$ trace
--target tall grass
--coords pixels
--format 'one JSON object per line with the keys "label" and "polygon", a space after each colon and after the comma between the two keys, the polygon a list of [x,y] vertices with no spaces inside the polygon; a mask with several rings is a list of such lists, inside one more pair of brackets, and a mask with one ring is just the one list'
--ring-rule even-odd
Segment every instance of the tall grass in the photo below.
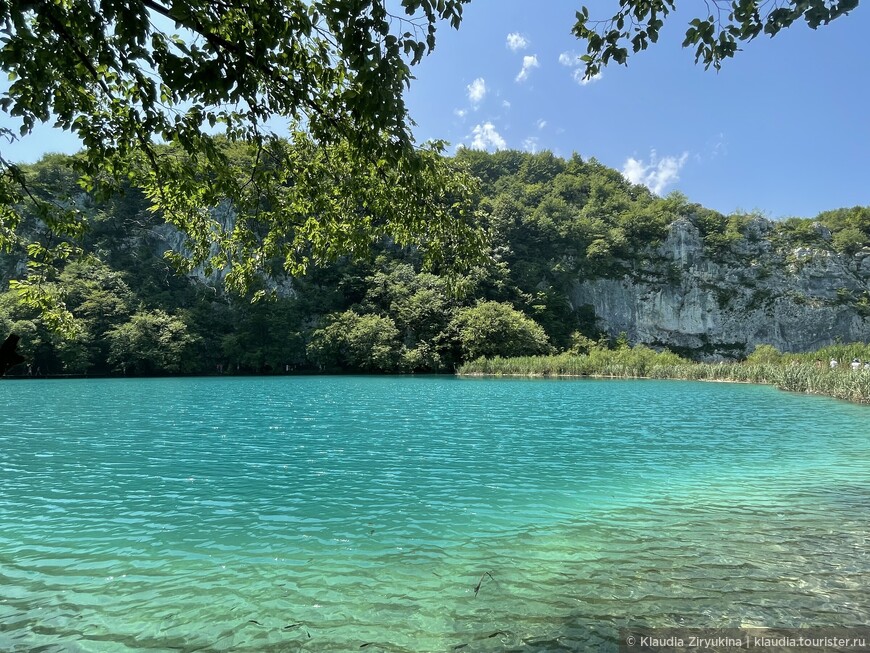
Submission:
{"label": "tall grass", "polygon": [[[696,363],[667,351],[657,352],[642,345],[617,350],[593,349],[586,355],[565,354],[508,358],[483,358],[464,364],[458,371],[459,375],[579,377],[642,378],[737,382],[768,384],[787,391],[825,395],[854,402],[870,404],[870,370],[852,371],[848,365],[852,358],[870,359],[870,345],[858,344],[834,345],[809,354],[783,354],[767,357],[765,362],[755,362],[751,356],[746,362],[723,363]],[[835,369],[830,369],[827,362],[831,358],[837,359],[841,365]]]}

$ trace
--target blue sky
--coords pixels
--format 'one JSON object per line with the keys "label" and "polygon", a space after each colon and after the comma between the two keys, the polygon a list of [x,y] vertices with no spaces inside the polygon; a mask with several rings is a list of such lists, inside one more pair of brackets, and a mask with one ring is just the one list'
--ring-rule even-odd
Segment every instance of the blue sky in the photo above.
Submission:
{"label": "blue sky", "polygon": [[[860,6],[851,14],[815,31],[799,23],[774,38],[758,37],[716,72],[695,64],[692,50],[680,48],[686,24],[695,15],[681,12],[665,24],[659,43],[629,59],[628,67],[609,66],[597,81],[581,86],[573,77],[575,66],[560,64],[585,51],[569,31],[582,0],[477,0],[467,6],[460,30],[441,29],[435,52],[419,66],[408,99],[418,139],[439,138],[468,146],[548,150],[565,157],[575,152],[631,174],[663,194],[678,189],[694,201],[723,212],[759,210],[772,217],[812,216],[826,209],[870,203],[870,71],[867,45],[870,28],[870,6]],[[592,16],[604,17],[618,3],[587,0]],[[518,79],[525,57],[535,57],[525,76]]]}
{"label": "blue sky", "polygon": [[[455,146],[547,150],[566,157],[575,152],[613,167],[662,194],[678,189],[694,201],[723,212],[758,210],[771,217],[812,216],[826,209],[870,203],[870,71],[866,37],[870,27],[870,2],[830,25],[814,31],[799,23],[772,39],[763,36],[748,45],[718,73],[695,65],[691,51],[680,48],[686,22],[695,14],[681,13],[667,21],[658,44],[630,58],[628,67],[609,66],[599,79],[584,85],[575,80],[575,58],[584,48],[569,32],[582,0],[476,0],[466,6],[463,23],[457,32],[442,24],[435,52],[415,68],[416,78],[407,97],[418,140],[445,139]],[[17,161],[33,161],[47,151],[74,152],[79,146],[72,136],[43,126],[14,145],[3,144],[4,156]],[[593,16],[605,17],[616,1],[585,0]]]}

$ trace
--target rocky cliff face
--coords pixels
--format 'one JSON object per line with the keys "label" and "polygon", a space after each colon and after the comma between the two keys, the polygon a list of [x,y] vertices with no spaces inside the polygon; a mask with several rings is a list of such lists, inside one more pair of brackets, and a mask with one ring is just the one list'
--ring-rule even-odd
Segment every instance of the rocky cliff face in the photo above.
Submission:
{"label": "rocky cliff face", "polygon": [[[648,251],[644,259],[625,264],[627,272],[622,278],[579,279],[568,291],[573,308],[592,307],[600,328],[614,335],[624,331],[631,340],[711,359],[745,356],[759,344],[770,344],[782,351],[808,351],[839,341],[870,341],[870,250],[865,249],[852,256],[840,255],[826,249],[781,247],[773,240],[773,223],[758,217],[748,224],[743,239],[721,252],[711,253],[691,219],[680,219],[671,224],[668,235],[661,245]],[[831,237],[822,226],[817,228],[822,241]]]}
{"label": "rocky cliff face", "polygon": [[[167,223],[163,223],[152,228],[149,233],[155,255],[162,257],[166,251],[173,251],[188,256],[190,251],[188,245],[186,236],[175,227]],[[222,287],[225,279],[229,272],[229,268],[219,268],[207,273],[204,266],[200,265],[196,267],[190,272],[189,277],[200,283],[215,287]],[[268,291],[274,291],[278,297],[291,297],[295,295],[292,279],[284,274],[277,277],[262,276],[263,288]],[[236,211],[228,203],[224,203],[210,211],[211,216],[216,222],[218,227],[227,233],[231,232],[235,224],[237,216]],[[218,247],[216,243],[211,249],[211,256],[218,254]]]}

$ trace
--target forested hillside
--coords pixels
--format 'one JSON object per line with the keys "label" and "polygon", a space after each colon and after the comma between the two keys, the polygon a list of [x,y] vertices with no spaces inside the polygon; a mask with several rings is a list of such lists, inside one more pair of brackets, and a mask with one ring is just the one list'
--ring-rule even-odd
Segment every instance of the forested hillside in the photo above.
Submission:
{"label": "forested hillside", "polygon": [[[177,274],[163,253],[184,243],[175,231],[149,210],[149,202],[136,187],[100,200],[81,192],[67,156],[51,155],[25,168],[30,194],[80,211],[88,226],[81,241],[84,251],[51,271],[48,282],[73,317],[72,328],[63,336],[54,331],[41,312],[8,287],[9,281],[25,275],[23,250],[0,255],[0,333],[16,332],[33,374],[280,373],[290,371],[427,372],[453,371],[459,363],[482,356],[508,356],[584,350],[597,340],[614,339],[624,330],[630,340],[675,347],[684,353],[745,355],[751,338],[728,350],[706,346],[719,333],[684,341],[648,335],[637,320],[617,324],[608,313],[608,284],[642,283],[661,289],[678,286],[697,273],[697,261],[686,263],[661,244],[675,238],[674,223],[691,232],[702,250],[692,255],[749,272],[728,282],[755,292],[741,305],[738,291],[704,280],[722,311],[760,310],[778,300],[777,291],[758,285],[762,279],[782,277],[782,297],[809,310],[822,307],[860,335],[870,312],[866,280],[870,265],[870,208],[838,209],[809,219],[795,218],[773,223],[745,213],[726,216],[691,203],[677,192],[661,199],[596,161],[508,151],[493,154],[461,149],[455,157],[480,179],[476,213],[487,242],[487,261],[459,272],[451,268],[424,270],[415,250],[374,242],[364,260],[341,260],[312,269],[302,277],[266,279],[246,297],[225,293],[218,273]],[[821,257],[855,277],[830,288],[823,283],[798,293],[789,284]],[[34,225],[28,233],[32,243],[55,247]],[[256,290],[268,290],[273,297],[251,303]]]}

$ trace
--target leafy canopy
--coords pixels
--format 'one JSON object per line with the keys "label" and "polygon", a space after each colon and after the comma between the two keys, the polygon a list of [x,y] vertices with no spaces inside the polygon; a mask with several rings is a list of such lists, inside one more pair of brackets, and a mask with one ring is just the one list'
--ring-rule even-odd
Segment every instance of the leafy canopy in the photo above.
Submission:
{"label": "leafy canopy", "polygon": [[[21,136],[40,122],[50,122],[77,135],[86,147],[75,160],[85,190],[101,195],[135,182],[151,201],[152,209],[188,236],[188,268],[212,259],[212,265],[231,268],[228,285],[243,288],[277,262],[293,274],[310,264],[360,250],[386,236],[399,243],[415,242],[434,258],[471,252],[478,244],[465,214],[473,188],[470,178],[439,156],[443,143],[419,148],[414,142],[402,93],[411,80],[411,67],[435,47],[436,24],[443,20],[458,28],[465,0],[256,0],[242,3],[231,0],[74,0],[39,2],[13,0],[0,3],[0,65],[12,83],[0,99],[0,108],[18,121]],[[33,196],[22,170],[0,155],[0,248],[9,250],[18,240],[24,202],[59,239],[50,246],[30,251],[32,271],[65,257],[87,226],[74,205]],[[215,207],[230,206],[235,217],[228,225],[214,218]],[[291,137],[285,140],[275,134],[289,123]],[[8,127],[1,135],[16,137]]]}
{"label": "leafy canopy", "polygon": [[[719,69],[724,59],[732,57],[739,50],[738,43],[752,40],[763,33],[772,37],[801,19],[812,29],[825,25],[856,8],[860,0],[705,0],[704,5],[708,15],[691,19],[685,35],[682,47],[694,47],[696,63],[702,61],[705,67]],[[586,63],[585,77],[590,78],[599,73],[602,66],[612,61],[625,65],[630,50],[635,53],[646,49],[650,43],[656,43],[665,20],[676,8],[676,0],[620,0],[618,11],[607,20],[591,20],[588,8],[584,6],[576,14],[576,21],[572,33],[587,44],[587,53],[580,58]]]}
{"label": "leafy canopy", "polygon": [[[860,266],[863,248],[870,246],[870,208],[857,206],[770,223],[753,214],[724,215],[691,203],[677,192],[661,199],[596,161],[510,151],[493,153],[461,150],[456,158],[482,179],[477,216],[490,256],[481,264],[448,276],[422,270],[420,251],[383,242],[372,247],[372,255],[313,267],[303,275],[265,280],[277,289],[275,301],[251,303],[247,298],[215,291],[215,278],[177,276],[162,258],[168,229],[147,212],[147,200],[136,187],[102,201],[87,196],[76,201],[89,227],[82,244],[86,256],[62,263],[58,275],[42,287],[65,303],[74,327],[72,337],[59,337],[47,314],[24,302],[20,292],[5,291],[5,281],[18,275],[26,253],[23,247],[0,257],[0,334],[12,331],[22,337],[19,347],[35,374],[273,373],[294,370],[342,370],[360,372],[444,372],[477,356],[523,355],[559,351],[590,355],[588,367],[574,368],[577,373],[599,372],[614,365],[615,373],[644,374],[651,364],[621,336],[613,343],[622,349],[601,360],[596,352],[609,347],[612,336],[591,305],[576,302],[577,281],[604,278],[661,288],[678,287],[687,271],[658,247],[676,220],[689,221],[697,229],[711,260],[725,267],[742,266],[760,250],[768,253],[758,275],[792,275],[813,259]],[[856,284],[831,294],[830,289],[784,288],[782,294],[753,293],[750,303],[774,300],[825,307],[859,316],[870,316],[870,296]],[[52,155],[22,167],[32,192],[39,197],[76,185],[68,156]],[[732,281],[713,279],[707,286],[710,302],[737,307]],[[24,230],[30,245],[46,245],[52,234],[27,228],[35,223],[29,217]],[[739,345],[718,350],[729,356],[744,354]],[[698,356],[713,351],[702,345]]]}
{"label": "leafy canopy", "polygon": [[[536,204],[545,193],[543,183],[566,165],[550,157],[522,160],[513,152],[497,160],[444,159],[442,142],[417,147],[403,97],[413,66],[435,47],[436,28],[442,20],[457,28],[468,0],[141,0],[67,0],[51,2],[0,0],[0,66],[9,76],[9,87],[0,97],[0,109],[18,121],[17,134],[24,136],[39,122],[50,122],[79,136],[86,148],[76,157],[73,189],[65,178],[50,194],[35,192],[32,178],[0,154],[0,252],[27,248],[28,277],[12,282],[22,298],[52,318],[54,328],[71,322],[59,296],[50,296],[59,261],[78,251],[91,223],[82,210],[80,198],[104,198],[115,191],[132,188],[149,200],[151,211],[187,236],[184,251],[173,254],[179,268],[221,269],[230,289],[244,291],[280,268],[297,276],[310,265],[369,251],[373,243],[415,244],[430,267],[446,259],[474,264],[485,250],[472,214],[479,186],[464,168],[475,166],[486,184],[517,164],[528,197],[503,197],[494,202],[493,227],[524,230],[532,239],[556,226],[563,240],[581,244],[576,257],[601,261],[659,232],[663,217],[642,207],[629,216],[624,203],[592,195],[580,221],[571,220],[570,202],[592,190],[572,182],[518,225],[515,210],[522,204]],[[695,47],[696,59],[716,68],[744,42],[764,33],[772,36],[801,19],[814,29],[856,8],[859,0],[708,0],[708,16],[692,19],[683,45]],[[611,60],[625,64],[629,45],[635,53],[656,41],[664,21],[675,9],[675,0],[622,0],[611,20],[593,22],[584,6],[572,32],[587,43],[586,72],[590,77]],[[838,246],[856,248],[863,232],[853,227],[839,236]],[[538,317],[550,319],[562,310],[537,303]],[[17,138],[11,125],[0,127],[0,137]],[[606,224],[611,214],[628,215],[620,224]],[[571,268],[571,253],[559,268]],[[30,238],[35,231],[51,236]]]}

